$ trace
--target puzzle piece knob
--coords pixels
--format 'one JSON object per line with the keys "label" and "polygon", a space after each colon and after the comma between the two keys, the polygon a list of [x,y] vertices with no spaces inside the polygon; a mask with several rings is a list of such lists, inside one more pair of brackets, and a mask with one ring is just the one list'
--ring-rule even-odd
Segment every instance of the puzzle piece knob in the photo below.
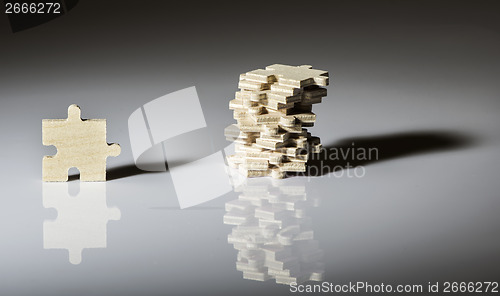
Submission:
{"label": "puzzle piece knob", "polygon": [[114,144],[109,145],[108,148],[109,152],[109,156],[111,156],[115,157],[121,154],[121,148],[119,144],[114,143]]}
{"label": "puzzle piece knob", "polygon": [[73,104],[68,107],[68,120],[70,121],[77,120],[81,120],[81,110],[79,106],[75,104]]}
{"label": "puzzle piece knob", "polygon": [[76,249],[70,249],[69,252],[69,260],[71,264],[77,265],[81,263],[82,261],[82,253],[83,249],[79,248],[74,248]]}

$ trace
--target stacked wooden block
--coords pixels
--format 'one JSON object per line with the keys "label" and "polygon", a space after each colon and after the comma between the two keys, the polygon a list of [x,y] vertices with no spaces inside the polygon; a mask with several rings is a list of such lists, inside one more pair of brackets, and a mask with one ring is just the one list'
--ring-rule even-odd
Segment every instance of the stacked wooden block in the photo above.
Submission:
{"label": "stacked wooden block", "polygon": [[[226,203],[225,207],[224,224],[235,225],[228,237],[228,241],[238,252],[236,264],[236,268],[243,273],[243,278],[251,280],[262,281],[273,279],[280,284],[300,283],[309,280],[322,281],[324,272],[324,253],[319,247],[318,241],[314,239],[311,219],[308,215],[308,209],[318,204],[317,200],[307,198],[304,186],[275,186],[269,181],[283,181],[270,179],[246,179],[250,181],[234,189],[240,193],[238,199]],[[261,181],[257,183],[252,181]]]}
{"label": "stacked wooden block", "polygon": [[309,153],[317,153],[321,149],[320,138],[311,136],[306,128],[314,125],[317,116],[312,111],[312,105],[320,102],[327,92],[322,86],[328,86],[328,72],[320,70],[315,70],[305,65],[296,67],[276,64],[262,69],[255,70],[240,75],[239,88],[234,99],[230,101],[229,108],[233,110],[239,132],[238,136],[234,139],[236,154],[228,157],[229,166],[237,168],[247,177],[271,176],[275,178],[284,178],[287,172],[305,172]]}

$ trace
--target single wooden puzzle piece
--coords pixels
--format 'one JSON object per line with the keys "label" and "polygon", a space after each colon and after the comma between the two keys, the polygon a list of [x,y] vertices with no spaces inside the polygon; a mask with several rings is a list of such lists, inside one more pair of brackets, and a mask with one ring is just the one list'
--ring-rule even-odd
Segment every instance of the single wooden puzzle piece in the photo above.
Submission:
{"label": "single wooden puzzle piece", "polygon": [[81,111],[79,106],[74,104],[68,107],[68,119],[46,119],[42,120],[42,143],[47,146],[54,145],[57,149],[56,155],[44,157],[42,165],[42,180],[45,182],[64,182],[68,180],[68,170],[73,167],[77,168],[80,172],[80,181],[106,181],[106,160],[108,156],[118,156],[122,150],[118,144],[108,144],[106,141],[106,119],[81,119]]}
{"label": "single wooden puzzle piece", "polygon": [[[293,66],[278,64],[267,66],[265,70],[260,69],[249,72],[243,77],[246,79],[251,79],[257,83],[265,84],[276,79],[280,85],[288,86],[298,88],[300,88],[311,85],[327,86],[329,82],[328,77],[328,72],[326,71],[313,69],[310,65]],[[271,78],[273,75],[275,79]]]}

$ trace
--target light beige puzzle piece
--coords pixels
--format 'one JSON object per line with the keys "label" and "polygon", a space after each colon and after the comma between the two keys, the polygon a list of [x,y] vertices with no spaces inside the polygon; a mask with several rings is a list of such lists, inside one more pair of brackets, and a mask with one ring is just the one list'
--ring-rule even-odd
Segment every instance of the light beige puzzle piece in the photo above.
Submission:
{"label": "light beige puzzle piece", "polygon": [[291,87],[300,88],[310,85],[328,86],[329,79],[327,71],[313,69],[310,65],[293,66],[278,64],[267,66],[265,70],[259,69],[246,73],[245,78],[260,83],[267,83],[272,80],[271,76],[275,77],[280,85],[291,86]]}
{"label": "light beige puzzle piece", "polygon": [[106,158],[109,156],[118,156],[122,150],[118,144],[108,144],[106,141],[106,119],[88,119],[82,120],[80,107],[76,105],[71,105],[68,109],[68,119],[46,119],[42,120],[42,143],[47,146],[54,145],[57,149],[56,155],[44,157],[42,165],[42,178],[44,182],[63,182],[68,180],[68,170],[75,166],[80,172],[80,181],[106,181]]}
{"label": "light beige puzzle piece", "polygon": [[257,102],[260,102],[260,100],[267,98],[268,93],[270,93],[270,90],[255,91],[241,90],[242,91],[238,91],[234,94],[236,99],[242,99],[240,100],[246,99]]}
{"label": "light beige puzzle piece", "polygon": [[243,74],[240,76],[240,80],[238,86],[241,90],[254,91],[261,91],[268,90],[270,86],[270,84],[266,83],[262,83],[250,80],[247,80]]}
{"label": "light beige puzzle piece", "polygon": [[285,85],[283,85],[275,83],[270,86],[270,92],[287,96],[293,96],[298,95],[302,93],[302,89]]}
{"label": "light beige puzzle piece", "polygon": [[290,103],[284,104],[275,100],[271,99],[267,99],[262,101],[262,106],[266,108],[266,109],[270,109],[275,111],[280,110],[286,109],[290,109],[294,107],[294,103]]}
{"label": "light beige puzzle piece", "polygon": [[276,101],[283,104],[300,102],[302,99],[302,94],[300,93],[293,95],[288,94],[290,93],[286,93],[275,91],[277,92],[270,92],[267,96],[268,98]]}

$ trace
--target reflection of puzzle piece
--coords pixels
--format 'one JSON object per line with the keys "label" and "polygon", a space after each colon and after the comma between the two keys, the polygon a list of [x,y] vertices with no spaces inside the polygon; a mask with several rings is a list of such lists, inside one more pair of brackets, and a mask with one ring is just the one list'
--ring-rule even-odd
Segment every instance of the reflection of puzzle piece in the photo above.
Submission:
{"label": "reflection of puzzle piece", "polygon": [[287,65],[276,64],[267,66],[265,70],[261,69],[256,70],[246,73],[245,78],[246,80],[264,83],[274,80],[269,78],[274,76],[280,85],[289,86],[296,88],[299,88],[311,85],[327,86],[329,81],[328,75],[327,71],[312,69],[312,66],[306,65],[298,66],[296,67]]}
{"label": "reflection of puzzle piece", "polygon": [[119,144],[107,144],[106,139],[106,119],[92,119],[82,120],[80,116],[80,108],[76,105],[71,105],[68,109],[68,119],[44,119],[42,122],[43,145],[54,145],[57,149],[57,154],[53,156],[45,156],[43,159],[43,181],[68,181],[68,170],[73,167],[79,168],[81,181],[106,181],[106,158],[109,156],[118,156],[121,150]]}
{"label": "reflection of puzzle piece", "polygon": [[44,249],[68,249],[69,253],[69,259],[72,264],[79,264],[82,259],[82,252],[84,248],[106,248],[107,242],[107,222],[110,220],[119,220],[121,215],[119,208],[108,208],[106,204],[106,183],[81,183],[78,196],[70,196],[68,192],[68,183],[58,184],[43,183],[43,206],[46,208],[55,208],[57,211],[57,219],[52,221],[48,220],[44,221],[43,228]]}

